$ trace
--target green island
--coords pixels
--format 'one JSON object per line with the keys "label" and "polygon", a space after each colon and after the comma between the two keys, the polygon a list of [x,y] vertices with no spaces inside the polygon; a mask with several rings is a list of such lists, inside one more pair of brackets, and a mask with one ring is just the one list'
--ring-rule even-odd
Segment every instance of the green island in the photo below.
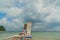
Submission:
{"label": "green island", "polygon": [[5,26],[0,25],[0,31],[6,31],[4,27]]}

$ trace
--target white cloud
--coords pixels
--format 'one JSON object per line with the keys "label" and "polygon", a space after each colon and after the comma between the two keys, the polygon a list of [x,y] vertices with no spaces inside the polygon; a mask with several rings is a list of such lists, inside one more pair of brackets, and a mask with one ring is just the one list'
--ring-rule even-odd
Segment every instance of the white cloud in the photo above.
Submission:
{"label": "white cloud", "polygon": [[60,31],[60,26],[57,26],[55,27],[54,28],[55,31]]}
{"label": "white cloud", "polygon": [[[22,31],[20,29],[23,25],[24,24],[17,19],[13,19],[15,20],[12,22],[7,21],[7,18],[4,17],[4,18],[0,20],[0,25],[3,25],[7,31]],[[17,21],[16,23],[14,22]]]}
{"label": "white cloud", "polygon": [[[28,1],[26,0],[27,2],[26,2],[26,6],[27,8],[25,8],[27,10],[29,9],[29,11],[26,11],[26,12],[29,12],[30,11],[31,12],[33,13],[31,17],[32,19],[37,19],[41,21],[42,20],[44,22],[45,21],[45,24],[42,24],[44,25],[47,26],[47,25],[45,25],[46,23],[52,23],[53,22],[55,23],[55,22],[58,22],[59,21],[60,22],[60,18],[59,18],[60,17],[60,9],[57,9],[58,7],[56,6],[56,1],[53,0],[33,0],[33,1],[32,0],[28,0]],[[40,28],[40,26],[36,25],[36,27],[35,27],[37,29],[37,28]],[[46,29],[50,31],[51,30],[52,31],[53,29]],[[42,27],[42,28],[46,28],[46,27]],[[31,11],[30,10],[33,10],[33,12]],[[29,15],[29,14],[28,15]],[[48,15],[47,14],[48,14]],[[36,16],[35,16],[36,15]],[[47,15],[47,16],[46,15]]]}
{"label": "white cloud", "polygon": [[7,15],[12,16],[12,17],[17,16],[21,14],[22,14],[23,10],[22,8],[12,7],[8,9],[7,14]]}
{"label": "white cloud", "polygon": [[[7,0],[3,2],[2,0],[3,4],[1,5],[6,6],[6,5],[11,6],[9,8],[7,7],[6,9],[5,7],[0,7],[0,11],[5,11],[8,14],[6,15],[7,16],[0,20],[0,21],[2,24],[9,26],[9,28],[14,28],[15,27],[14,31],[16,28],[18,26],[15,23],[17,23],[19,25],[20,24],[22,26],[24,23],[23,22],[26,21],[26,19],[28,19],[31,18],[32,20],[35,21],[33,29],[34,28],[35,31],[37,29],[45,28],[45,30],[49,30],[49,31],[52,31],[53,29],[46,29],[46,26],[48,25],[47,23],[52,23],[52,22],[60,22],[60,9],[58,9],[58,7],[56,6],[56,1],[53,0],[25,0],[24,1],[23,0],[21,1],[21,0],[19,0],[20,3],[24,3],[24,7],[23,8],[16,7],[16,5],[14,4],[17,0],[13,0],[14,1],[10,0],[8,1]],[[7,21],[7,18],[13,18],[12,20],[12,23],[11,23]],[[20,16],[18,18],[14,18],[14,17]],[[24,17],[28,17],[26,19]],[[36,24],[36,21],[38,24]],[[18,5],[20,5],[19,3]],[[39,21],[38,23],[37,21]],[[56,29],[57,30],[58,28]],[[6,3],[4,4],[4,3]],[[2,21],[4,21],[2,22]],[[25,19],[25,20],[24,19]],[[36,20],[35,20],[36,19]],[[36,24],[36,25],[35,24]],[[18,29],[18,28],[17,28]]]}
{"label": "white cloud", "polygon": [[0,20],[0,25],[2,25],[6,24],[7,18],[4,17],[4,18]]}
{"label": "white cloud", "polygon": [[19,22],[19,20],[17,19],[15,19],[12,21]]}
{"label": "white cloud", "polygon": [[45,18],[46,22],[50,23],[48,22],[52,23],[50,22],[54,22],[58,21],[56,22],[60,21],[60,14],[59,10],[55,9],[57,11],[52,11],[50,15],[47,17],[46,16],[46,20]]}

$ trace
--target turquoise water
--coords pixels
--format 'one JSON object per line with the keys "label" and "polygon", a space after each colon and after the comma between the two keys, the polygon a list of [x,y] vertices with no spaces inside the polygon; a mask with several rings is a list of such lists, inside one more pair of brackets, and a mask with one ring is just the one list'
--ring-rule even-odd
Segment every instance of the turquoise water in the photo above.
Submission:
{"label": "turquoise water", "polygon": [[[60,32],[32,32],[32,36],[33,36],[32,40],[60,40]],[[2,40],[9,37],[15,35],[17,35],[21,32],[0,32],[0,40]]]}

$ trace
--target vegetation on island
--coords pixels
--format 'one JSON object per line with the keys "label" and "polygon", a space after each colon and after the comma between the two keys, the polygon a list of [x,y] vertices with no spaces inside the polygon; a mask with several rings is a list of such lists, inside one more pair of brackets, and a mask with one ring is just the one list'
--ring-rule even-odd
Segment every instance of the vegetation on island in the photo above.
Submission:
{"label": "vegetation on island", "polygon": [[1,25],[0,27],[0,31],[6,31],[4,27],[4,26]]}

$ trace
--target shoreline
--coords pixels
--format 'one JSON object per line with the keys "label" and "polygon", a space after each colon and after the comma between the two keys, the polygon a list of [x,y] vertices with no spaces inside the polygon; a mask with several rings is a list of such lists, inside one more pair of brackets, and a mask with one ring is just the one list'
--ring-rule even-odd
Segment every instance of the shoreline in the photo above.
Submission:
{"label": "shoreline", "polygon": [[6,32],[4,31],[0,31],[1,32]]}

